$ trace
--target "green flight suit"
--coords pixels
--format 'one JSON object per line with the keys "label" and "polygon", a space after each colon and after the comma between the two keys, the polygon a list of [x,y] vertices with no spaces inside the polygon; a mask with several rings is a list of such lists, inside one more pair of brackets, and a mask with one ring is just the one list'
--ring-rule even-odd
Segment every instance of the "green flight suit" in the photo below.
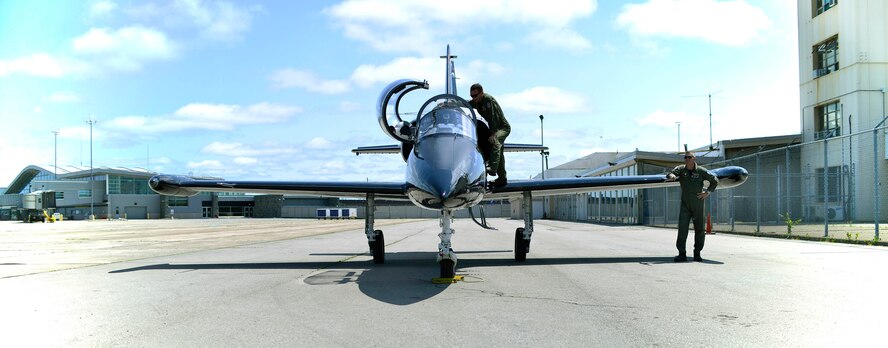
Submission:
{"label": "green flight suit", "polygon": [[[503,112],[495,98],[485,92],[482,97],[482,101],[478,103],[471,101],[470,103],[487,122],[490,130],[490,134],[494,136],[495,140],[491,150],[488,166],[496,171],[497,175],[497,180],[506,180],[506,172],[504,162],[503,145],[507,136],[509,135],[511,130],[510,125],[506,119]],[[479,139],[479,141],[489,141],[486,139]]]}
{"label": "green flight suit", "polygon": [[706,191],[713,192],[718,184],[718,179],[703,167],[697,165],[694,170],[688,170],[685,165],[681,165],[674,168],[671,173],[675,175],[681,187],[681,201],[678,226],[678,233],[676,245],[680,255],[686,255],[686,245],[689,229],[689,224],[692,219],[694,223],[695,234],[694,253],[699,253],[703,248],[705,240],[705,221],[704,200],[697,197],[697,194],[703,192],[704,181],[708,181],[709,185]]}

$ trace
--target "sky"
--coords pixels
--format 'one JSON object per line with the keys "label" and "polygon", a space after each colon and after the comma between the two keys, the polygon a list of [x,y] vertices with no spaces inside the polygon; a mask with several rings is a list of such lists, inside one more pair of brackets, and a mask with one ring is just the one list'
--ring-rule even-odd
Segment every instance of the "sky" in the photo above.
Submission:
{"label": "sky", "polygon": [[[0,1],[0,187],[6,186],[29,164],[90,166],[90,124],[92,119],[92,165],[144,168],[161,173],[219,176],[231,180],[403,181],[405,164],[398,155],[353,155],[351,148],[396,143],[379,129],[375,106],[381,90],[392,81],[405,78],[428,80],[431,90],[408,93],[401,108],[415,113],[425,100],[444,91],[444,55],[448,44],[455,59],[459,95],[468,99],[468,86],[477,82],[498,101],[513,129],[507,143],[541,143],[550,147],[549,168],[595,152],[678,151],[681,144],[700,148],[714,141],[800,133],[796,1],[716,0],[412,1],[361,0],[331,1],[251,1],[166,0],[158,1]],[[527,179],[541,172],[539,153],[506,153],[506,167],[510,179]]]}

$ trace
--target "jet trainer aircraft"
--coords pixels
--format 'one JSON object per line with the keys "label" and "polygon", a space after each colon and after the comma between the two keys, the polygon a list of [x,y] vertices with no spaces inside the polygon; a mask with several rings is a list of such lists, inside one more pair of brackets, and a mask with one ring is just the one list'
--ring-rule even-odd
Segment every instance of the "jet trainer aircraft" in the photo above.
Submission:
{"label": "jet trainer aircraft", "polygon": [[[609,177],[591,177],[509,181],[507,185],[500,187],[488,187],[485,165],[487,125],[467,101],[457,95],[454,65],[448,44],[445,67],[445,92],[430,98],[422,105],[414,121],[404,121],[399,109],[400,102],[405,94],[418,89],[429,89],[426,81],[403,79],[389,84],[380,94],[377,105],[379,123],[383,130],[401,144],[357,148],[354,153],[401,153],[406,163],[405,180],[401,182],[279,181],[237,181],[201,179],[187,176],[157,175],[149,180],[150,187],[160,194],[178,196],[192,196],[201,191],[310,195],[366,198],[365,232],[374,264],[382,264],[385,260],[384,232],[373,228],[376,199],[408,199],[421,208],[440,211],[440,228],[437,260],[442,278],[453,278],[456,268],[457,256],[452,249],[451,238],[454,232],[451,226],[455,210],[473,207],[486,199],[520,199],[522,203],[524,227],[516,229],[514,243],[514,259],[519,262],[526,260],[533,232],[532,197],[609,190],[677,186],[677,182],[667,182],[665,174]],[[737,186],[746,181],[748,174],[745,168],[731,166],[711,170],[719,180],[718,190]],[[547,149],[540,145],[506,144],[506,151],[539,151]]]}

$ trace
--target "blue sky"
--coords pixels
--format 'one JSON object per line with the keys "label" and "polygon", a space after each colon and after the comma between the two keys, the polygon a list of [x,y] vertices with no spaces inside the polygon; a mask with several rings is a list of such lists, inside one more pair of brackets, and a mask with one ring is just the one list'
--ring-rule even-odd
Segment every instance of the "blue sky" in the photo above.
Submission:
{"label": "blue sky", "polygon": [[[98,121],[93,128],[93,165],[139,167],[165,173],[215,175],[229,179],[402,181],[404,168],[399,156],[351,154],[352,147],[395,143],[378,128],[374,105],[384,85],[399,78],[428,79],[432,90],[412,92],[404,103],[413,112],[427,98],[443,92],[443,56],[447,43],[455,54],[460,96],[468,98],[468,85],[478,81],[500,102],[513,129],[507,143],[540,143],[540,114],[544,115],[545,144],[551,147],[550,168],[596,151],[678,151],[678,121],[682,142],[696,148],[709,144],[709,111],[706,94],[712,93],[712,131],[714,141],[799,133],[799,94],[796,1],[747,0],[523,1],[409,1],[353,0],[337,2],[304,1],[0,1],[0,159],[0,186],[6,186],[28,164],[53,164],[53,130],[58,130],[58,164],[89,165],[89,117]],[[505,157],[510,179],[526,179],[540,172],[539,154],[510,153]]]}

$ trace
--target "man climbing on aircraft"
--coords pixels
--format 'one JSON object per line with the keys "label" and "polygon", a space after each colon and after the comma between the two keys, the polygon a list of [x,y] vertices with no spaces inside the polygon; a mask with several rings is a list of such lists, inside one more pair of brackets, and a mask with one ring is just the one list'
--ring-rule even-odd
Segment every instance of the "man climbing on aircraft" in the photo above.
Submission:
{"label": "man climbing on aircraft", "polygon": [[490,183],[495,187],[505,186],[507,182],[503,151],[503,145],[511,130],[510,125],[506,119],[503,112],[498,103],[491,95],[484,93],[483,88],[479,83],[475,83],[470,88],[470,103],[487,122],[491,134],[488,140],[492,145],[490,154],[486,168],[488,175],[496,175],[497,179]]}

